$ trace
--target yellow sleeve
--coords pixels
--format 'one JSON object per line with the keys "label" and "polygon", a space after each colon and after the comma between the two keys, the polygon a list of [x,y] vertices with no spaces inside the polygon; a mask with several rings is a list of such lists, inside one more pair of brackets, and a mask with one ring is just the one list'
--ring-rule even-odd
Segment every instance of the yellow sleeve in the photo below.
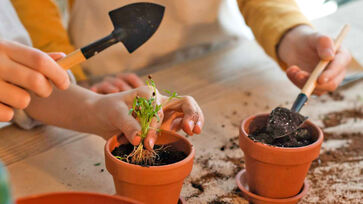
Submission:
{"label": "yellow sleeve", "polygon": [[278,58],[277,53],[277,47],[280,41],[286,32],[291,29],[297,26],[302,24],[311,25],[307,19],[300,11],[297,4],[294,0],[238,0],[239,8],[247,24],[252,30],[258,43],[263,47],[266,53],[278,62],[284,70],[287,66]]}
{"label": "yellow sleeve", "polygon": [[[22,23],[27,30],[31,38],[34,47],[39,49],[45,52],[63,52],[67,54],[71,52],[75,49],[70,42],[66,31],[62,24],[61,20],[61,16],[57,7],[52,0],[11,0],[12,3]],[[77,80],[83,80],[87,78],[83,71],[80,65],[72,67],[71,69]]]}

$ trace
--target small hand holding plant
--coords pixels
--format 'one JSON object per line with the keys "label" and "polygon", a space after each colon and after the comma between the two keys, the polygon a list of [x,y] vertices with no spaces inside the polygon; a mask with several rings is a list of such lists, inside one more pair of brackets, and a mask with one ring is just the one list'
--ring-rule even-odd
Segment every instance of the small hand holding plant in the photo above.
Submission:
{"label": "small hand holding plant", "polygon": [[154,145],[158,131],[161,131],[160,127],[164,129],[169,129],[178,130],[182,128],[187,133],[191,135],[200,133],[204,120],[201,110],[194,100],[194,99],[188,96],[184,97],[180,96],[175,92],[171,92],[167,90],[164,90],[169,96],[160,95],[156,88],[155,83],[149,75],[148,88],[152,90],[152,96],[149,98],[135,96],[132,106],[129,111],[130,115],[137,119],[141,127],[141,131],[139,131],[138,135],[141,139],[139,144],[133,146],[133,151],[129,154],[125,154],[122,156],[116,156],[116,158],[129,163],[141,165],[154,165],[159,156],[159,152],[165,151],[170,147],[166,146],[158,146],[154,150]]}

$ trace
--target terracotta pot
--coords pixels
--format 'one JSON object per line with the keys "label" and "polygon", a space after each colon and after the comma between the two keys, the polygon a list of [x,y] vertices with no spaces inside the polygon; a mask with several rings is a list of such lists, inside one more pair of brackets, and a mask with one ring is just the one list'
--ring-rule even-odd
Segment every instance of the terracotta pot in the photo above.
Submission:
{"label": "terracotta pot", "polygon": [[101,204],[99,203],[106,204],[141,204],[141,202],[132,200],[131,199],[118,196],[114,196],[94,193],[82,192],[56,192],[58,193],[53,193],[30,196],[23,198],[18,199],[15,204]]}
{"label": "terracotta pot", "polygon": [[323,139],[323,134],[319,127],[308,121],[303,125],[317,138],[315,142],[307,146],[294,148],[287,148],[277,147],[265,144],[259,142],[255,142],[248,137],[249,133],[261,128],[266,124],[269,114],[260,114],[251,116],[243,121],[240,130],[239,144],[244,153],[247,178],[247,181],[250,191],[261,196],[272,198],[288,198],[298,194],[302,187],[307,173],[312,161],[318,157]]}
{"label": "terracotta pot", "polygon": [[129,197],[148,204],[174,204],[178,203],[179,197],[184,180],[190,173],[192,169],[195,151],[191,143],[184,137],[178,134],[168,131],[160,131],[156,144],[166,144],[171,145],[178,150],[185,152],[188,156],[183,160],[173,164],[161,166],[144,167],[137,165],[127,163],[119,160],[112,155],[111,152],[115,147],[120,145],[115,136],[109,140],[108,140],[105,146],[105,161],[107,170],[112,174],[117,194],[123,196]]}
{"label": "terracotta pot", "polygon": [[249,201],[250,203],[257,204],[295,204],[307,193],[308,189],[308,183],[305,181],[302,188],[298,194],[292,197],[286,198],[270,198],[257,195],[251,192],[250,191],[247,183],[246,174],[246,170],[244,169],[237,174],[236,179],[237,184],[242,193],[243,197]]}

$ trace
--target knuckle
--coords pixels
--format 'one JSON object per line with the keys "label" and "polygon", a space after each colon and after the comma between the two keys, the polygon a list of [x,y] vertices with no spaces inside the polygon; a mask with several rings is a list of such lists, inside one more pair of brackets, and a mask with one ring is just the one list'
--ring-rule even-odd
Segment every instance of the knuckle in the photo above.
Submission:
{"label": "knuckle", "polygon": [[36,67],[32,67],[36,70],[40,72],[43,72],[47,67],[46,68],[47,62],[47,58],[44,53],[38,52],[34,52],[33,56],[32,57],[34,61],[34,66]]}
{"label": "knuckle", "polygon": [[46,80],[44,76],[38,73],[34,73],[36,74],[30,74],[28,78],[29,85],[31,90],[36,91],[34,92],[39,92],[44,88],[42,87],[46,86]]}

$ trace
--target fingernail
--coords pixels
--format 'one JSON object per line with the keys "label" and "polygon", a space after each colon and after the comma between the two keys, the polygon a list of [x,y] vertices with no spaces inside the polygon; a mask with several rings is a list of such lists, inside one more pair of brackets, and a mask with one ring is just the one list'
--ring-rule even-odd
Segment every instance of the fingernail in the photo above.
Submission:
{"label": "fingernail", "polygon": [[193,131],[195,125],[194,121],[189,121],[188,123],[191,131]]}
{"label": "fingernail", "polygon": [[202,125],[201,121],[198,121],[196,125],[201,129]]}
{"label": "fingernail", "polygon": [[329,58],[330,58],[334,57],[334,53],[332,49],[324,49],[322,54],[326,57]]}
{"label": "fingernail", "polygon": [[152,150],[154,147],[154,143],[153,139],[150,139],[149,141],[149,145]]}

